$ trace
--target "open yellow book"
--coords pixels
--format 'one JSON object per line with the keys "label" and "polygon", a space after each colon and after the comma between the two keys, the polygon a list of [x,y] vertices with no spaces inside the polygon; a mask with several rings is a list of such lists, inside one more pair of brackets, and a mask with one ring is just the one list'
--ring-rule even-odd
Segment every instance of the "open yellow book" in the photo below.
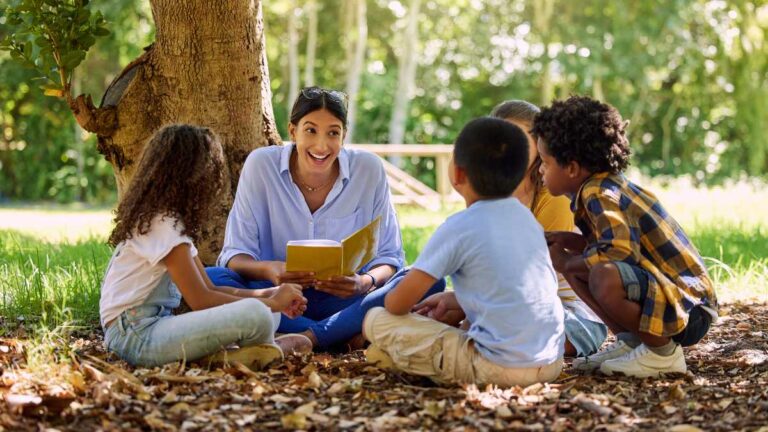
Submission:
{"label": "open yellow book", "polygon": [[378,249],[380,225],[381,217],[377,217],[371,223],[352,234],[340,242],[332,240],[296,240],[287,242],[286,271],[313,271],[317,279],[328,279],[334,276],[343,275],[352,275],[358,271],[375,257]]}

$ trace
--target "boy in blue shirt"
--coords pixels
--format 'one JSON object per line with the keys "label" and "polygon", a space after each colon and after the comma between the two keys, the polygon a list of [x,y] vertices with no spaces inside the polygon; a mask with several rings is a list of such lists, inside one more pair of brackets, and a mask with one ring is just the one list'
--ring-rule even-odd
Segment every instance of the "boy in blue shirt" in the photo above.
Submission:
{"label": "boy in blue shirt", "polygon": [[[374,308],[366,315],[363,331],[371,345],[367,352],[368,360],[441,382],[491,384],[503,386],[525,385],[556,379],[561,372],[564,342],[563,306],[557,295],[557,278],[551,263],[543,231],[529,210],[511,195],[524,175],[528,164],[528,143],[524,132],[513,124],[495,118],[479,118],[468,123],[457,138],[449,174],[453,187],[465,200],[467,208],[447,219],[436,231],[402,282],[385,297],[385,308]],[[455,291],[436,294],[416,304],[435,282],[450,274]],[[463,319],[465,324],[462,329],[454,327]],[[408,313],[415,309],[420,314]]]}
{"label": "boy in blue shirt", "polygon": [[574,360],[573,367],[580,370],[600,369],[604,374],[622,373],[629,376],[648,377],[670,372],[685,373],[687,369],[682,348],[697,343],[707,332],[717,316],[717,301],[713,285],[699,253],[678,224],[666,211],[654,195],[627,179],[623,174],[629,162],[630,150],[625,131],[626,123],[614,107],[586,97],[574,96],[564,101],[556,101],[537,116],[532,130],[542,159],[541,171],[545,184],[553,195],[569,195],[576,223],[583,235],[563,232],[547,233],[554,268],[564,275],[574,290],[610,328],[617,338],[616,342],[597,354]]}

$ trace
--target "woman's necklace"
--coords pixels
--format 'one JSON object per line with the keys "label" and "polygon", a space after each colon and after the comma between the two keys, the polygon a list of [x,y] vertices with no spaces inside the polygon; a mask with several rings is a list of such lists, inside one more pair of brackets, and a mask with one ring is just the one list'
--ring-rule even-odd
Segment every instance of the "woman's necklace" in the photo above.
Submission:
{"label": "woman's necklace", "polygon": [[324,184],[319,186],[313,187],[309,185],[302,180],[300,180],[301,185],[309,192],[315,192],[321,190],[325,188],[332,183],[335,179],[336,178],[331,178],[329,181]]}
{"label": "woman's necklace", "polygon": [[296,166],[297,162],[295,160],[294,153],[290,161],[293,169],[294,175],[299,181],[300,185],[310,193],[320,191],[324,189],[335,181],[337,176],[331,174],[331,178],[325,183],[319,186],[311,186],[305,182],[299,177],[298,173],[298,169]]}

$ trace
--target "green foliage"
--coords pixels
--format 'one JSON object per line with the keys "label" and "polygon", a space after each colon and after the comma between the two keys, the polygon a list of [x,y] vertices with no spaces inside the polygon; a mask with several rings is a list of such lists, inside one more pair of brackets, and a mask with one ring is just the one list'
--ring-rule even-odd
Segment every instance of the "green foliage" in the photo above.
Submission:
{"label": "green foliage", "polygon": [[89,7],[89,0],[19,0],[6,8],[2,17],[8,27],[8,33],[0,43],[0,50],[8,50],[12,58],[37,71],[47,83],[44,89],[48,95],[63,96],[69,94],[72,74],[75,68],[85,59],[87,51],[95,44],[96,38],[109,35],[104,18],[100,11],[92,12]]}
{"label": "green foliage", "polygon": [[[33,200],[76,201],[96,203],[115,202],[115,183],[111,165],[96,151],[96,137],[83,132],[76,123],[64,99],[45,97],[37,87],[39,72],[11,58],[8,52],[0,51],[0,201],[10,199]],[[73,92],[93,94],[96,102],[109,83],[122,67],[141,53],[143,48],[154,38],[148,5],[138,1],[130,3],[94,0],[87,6],[101,10],[111,26],[111,33],[98,39],[78,68],[86,73],[76,73],[71,82]],[[10,28],[3,24],[0,28],[0,40],[6,37]]]}
{"label": "green foliage", "polygon": [[[768,55],[768,5],[765,1],[663,0],[634,1],[590,0],[582,3],[559,0],[423,0],[421,9],[417,79],[408,114],[405,138],[406,143],[450,143],[467,120],[489,113],[493,106],[504,99],[525,99],[538,103],[549,103],[544,70],[550,70],[549,83],[555,98],[575,93],[591,95],[613,103],[630,122],[629,133],[634,155],[632,164],[648,175],[693,176],[698,183],[717,184],[746,175],[764,177],[768,169]],[[11,0],[9,7],[0,7],[0,39],[9,50],[13,39],[17,61],[0,49],[0,199],[45,199],[108,202],[114,199],[114,184],[108,164],[96,153],[94,137],[81,140],[71,115],[63,101],[42,97],[39,84],[64,88],[53,55],[40,55],[53,38],[39,37],[40,23],[47,19],[62,23],[82,22],[75,30],[96,40],[70,82],[73,91],[92,94],[96,101],[113,77],[155,38],[148,0],[77,2],[73,0]],[[397,78],[397,57],[406,42],[401,39],[410,1],[373,0],[367,2],[368,42],[353,143],[386,143]],[[292,4],[301,8],[297,16],[299,64],[303,70],[306,62],[307,21],[303,2],[276,0],[263,2],[275,118],[283,137],[287,137],[288,52],[287,21]],[[344,90],[348,71],[347,54],[354,30],[349,27],[347,0],[320,1],[315,76],[316,84]],[[429,185],[435,186],[433,160],[403,157],[404,168]],[[539,29],[535,4],[553,1],[555,15]],[[69,38],[73,52],[84,53],[89,37]],[[110,35],[102,36],[104,26],[96,9],[109,24]],[[11,20],[11,11],[26,7],[25,12]],[[88,19],[72,8],[90,10]],[[81,54],[71,54],[67,58],[74,63]],[[33,11],[28,5],[42,5]]]}
{"label": "green foliage", "polygon": [[[693,175],[698,182],[715,184],[740,175],[764,176],[768,166],[768,141],[764,132],[768,119],[768,25],[768,5],[763,1],[662,0],[634,1],[591,0],[587,2],[553,1],[555,14],[541,29],[537,27],[534,5],[546,0],[509,1],[497,0],[476,1],[432,0],[423,2],[420,24],[419,61],[415,94],[410,109],[405,138],[406,143],[450,143],[467,120],[488,113],[494,105],[505,99],[526,99],[539,104],[549,104],[543,83],[548,66],[554,97],[561,98],[573,93],[587,94],[611,102],[630,121],[629,133],[634,152],[633,164],[649,175]],[[397,87],[397,54],[404,43],[401,36],[409,2],[380,0],[368,3],[368,51],[362,89],[357,99],[360,107],[354,142],[386,143],[393,92]],[[343,0],[322,2],[316,73],[318,85],[344,89],[346,75]],[[265,2],[268,38],[268,55],[273,78],[275,112],[279,115],[287,109],[287,53],[286,22],[288,0]],[[422,160],[405,161],[407,169],[434,186],[430,164]],[[305,39],[304,18],[299,16],[299,32]],[[284,128],[284,116],[277,126]]]}

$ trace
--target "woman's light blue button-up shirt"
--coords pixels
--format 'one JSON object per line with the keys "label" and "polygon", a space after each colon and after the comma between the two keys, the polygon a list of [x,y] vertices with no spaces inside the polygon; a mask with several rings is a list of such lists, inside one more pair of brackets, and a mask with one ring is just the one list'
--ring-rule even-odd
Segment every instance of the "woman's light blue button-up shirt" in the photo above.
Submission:
{"label": "woman's light blue button-up shirt", "polygon": [[230,259],[239,254],[248,255],[259,261],[286,261],[286,243],[291,240],[318,239],[327,239],[339,241],[381,216],[381,222],[378,254],[363,270],[384,264],[390,265],[398,269],[404,265],[404,257],[400,232],[384,169],[379,157],[368,152],[343,148],[338,156],[340,173],[323,205],[312,215],[298,186],[293,182],[289,168],[290,155],[295,147],[291,145],[273,146],[256,149],[248,156],[242,170],[234,203],[228,217],[223,248],[217,262],[218,266],[226,266]]}

